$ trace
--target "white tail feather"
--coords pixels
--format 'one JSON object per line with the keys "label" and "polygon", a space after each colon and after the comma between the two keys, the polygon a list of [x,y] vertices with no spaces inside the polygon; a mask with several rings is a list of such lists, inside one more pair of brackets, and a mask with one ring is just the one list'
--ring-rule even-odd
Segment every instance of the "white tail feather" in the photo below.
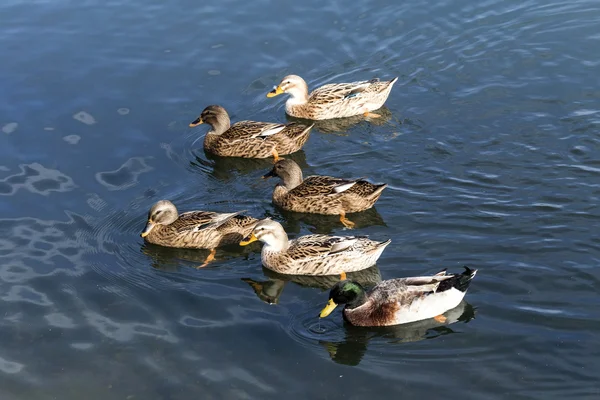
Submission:
{"label": "white tail feather", "polygon": [[278,125],[277,126],[266,129],[255,135],[252,136],[254,137],[264,137],[271,136],[280,132],[286,128],[286,125]]}
{"label": "white tail feather", "polygon": [[339,242],[335,243],[332,247],[330,251],[330,254],[340,252],[345,250],[349,248],[354,245],[357,241],[359,239],[352,239],[346,240]]}
{"label": "white tail feather", "polygon": [[349,189],[355,185],[357,181],[347,183],[338,185],[333,188],[334,193],[341,193]]}

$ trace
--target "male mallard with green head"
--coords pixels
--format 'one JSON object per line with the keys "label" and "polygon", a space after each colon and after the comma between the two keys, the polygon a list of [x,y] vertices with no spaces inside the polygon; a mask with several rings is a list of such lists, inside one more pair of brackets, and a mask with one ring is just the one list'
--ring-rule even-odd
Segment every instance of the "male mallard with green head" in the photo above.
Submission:
{"label": "male mallard with green head", "polygon": [[447,274],[445,269],[432,276],[424,276],[394,279],[382,281],[367,293],[361,285],[345,278],[345,274],[342,274],[342,279],[331,289],[328,303],[320,313],[320,318],[326,317],[340,304],[346,304],[342,314],[346,320],[353,325],[360,326],[386,326],[403,324],[435,317],[438,322],[444,322],[445,318],[442,314],[460,304],[477,270],[473,270],[465,266],[465,271],[461,274]]}

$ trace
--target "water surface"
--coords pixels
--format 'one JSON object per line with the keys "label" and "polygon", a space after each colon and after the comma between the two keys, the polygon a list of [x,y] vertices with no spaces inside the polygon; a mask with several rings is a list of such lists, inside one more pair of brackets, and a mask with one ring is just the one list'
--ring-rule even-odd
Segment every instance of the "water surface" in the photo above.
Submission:
{"label": "water surface", "polygon": [[[599,397],[599,298],[600,98],[600,5],[597,1],[418,1],[244,2],[235,0],[201,6],[198,2],[109,1],[2,2],[0,89],[0,389],[3,399],[152,399],[335,398],[360,399],[371,396],[485,399],[595,399]],[[303,151],[292,156],[306,172],[390,183],[374,210],[352,216],[358,232],[380,240],[393,239],[370,278],[379,280],[471,266],[480,270],[466,299],[443,326],[429,320],[399,328],[359,329],[344,325],[339,311],[320,323],[316,317],[328,296],[322,284],[272,275],[260,267],[259,246],[222,248],[210,268],[196,270],[208,252],[170,250],[144,244],[139,236],[149,207],[160,198],[172,199],[180,209],[245,210],[258,217],[269,216],[282,222],[292,238],[309,232],[348,233],[336,218],[286,214],[271,205],[273,182],[259,179],[270,167],[269,161],[213,159],[201,150],[205,127],[190,129],[187,125],[208,104],[222,104],[233,118],[286,122],[282,98],[267,99],[264,94],[289,72],[303,76],[311,87],[328,82],[399,77],[380,122],[355,121],[317,126]]]}

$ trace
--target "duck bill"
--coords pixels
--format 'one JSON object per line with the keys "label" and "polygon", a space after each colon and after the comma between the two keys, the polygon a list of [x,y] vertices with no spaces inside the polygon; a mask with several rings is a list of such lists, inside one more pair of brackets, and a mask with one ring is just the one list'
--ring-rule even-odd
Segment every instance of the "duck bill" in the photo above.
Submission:
{"label": "duck bill", "polygon": [[199,117],[189,124],[189,127],[195,127],[199,125],[204,123],[204,121]]}
{"label": "duck bill", "polygon": [[262,176],[262,179],[268,179],[272,177],[276,177],[277,176],[274,171],[274,169],[271,170],[271,171]]}
{"label": "duck bill", "polygon": [[329,301],[327,305],[323,308],[319,316],[321,317],[319,318],[324,318],[328,316],[337,306],[337,304],[332,300],[334,299],[329,299]]}
{"label": "duck bill", "polygon": [[249,245],[249,244],[258,240],[256,236],[255,236],[253,232],[250,236],[239,243],[242,247],[243,246]]}
{"label": "duck bill", "polygon": [[271,91],[267,93],[267,97],[274,97],[284,93],[284,92],[280,86],[277,86]]}
{"label": "duck bill", "polygon": [[143,238],[145,238],[152,230],[155,226],[154,222],[148,221],[140,235]]}

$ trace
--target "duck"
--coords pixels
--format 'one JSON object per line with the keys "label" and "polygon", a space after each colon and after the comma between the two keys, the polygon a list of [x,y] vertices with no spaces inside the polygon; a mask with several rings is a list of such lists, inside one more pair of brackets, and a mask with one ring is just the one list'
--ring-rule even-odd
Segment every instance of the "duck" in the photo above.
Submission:
{"label": "duck", "polygon": [[199,268],[204,267],[214,260],[217,247],[224,245],[237,243],[251,233],[258,220],[250,216],[240,215],[243,211],[228,213],[220,213],[208,211],[191,211],[180,214],[174,204],[168,200],[160,200],[153,205],[148,214],[148,220],[140,235],[146,242],[166,247],[204,249],[210,249],[210,253],[203,264]]}
{"label": "duck", "polygon": [[241,241],[240,245],[245,246],[255,241],[260,241],[264,243],[261,253],[262,262],[265,267],[280,274],[297,275],[337,275],[343,272],[353,272],[363,270],[374,265],[391,240],[380,242],[372,240],[365,236],[334,236],[317,234],[303,236],[290,240],[280,223],[269,218],[265,218],[257,223],[250,236]]}
{"label": "duck", "polygon": [[300,166],[292,160],[280,158],[274,165],[270,172],[262,176],[264,180],[273,177],[279,177],[282,181],[275,186],[272,197],[273,203],[277,206],[289,211],[330,215],[340,215],[340,222],[346,227],[352,229],[355,224],[346,218],[346,214],[363,211],[371,208],[380,197],[387,184],[373,184],[361,178],[357,179],[344,179],[327,176],[310,176],[304,179]]}
{"label": "duck", "polygon": [[286,124],[252,121],[248,120],[240,121],[232,125],[227,111],[219,105],[209,105],[202,112],[200,116],[190,123],[188,127],[195,127],[206,122],[211,127],[204,139],[204,149],[211,153],[222,157],[267,158],[273,156],[276,161],[280,156],[293,153],[301,149],[308,139],[311,130],[314,124],[308,125],[297,122],[291,122]]}
{"label": "duck", "polygon": [[345,304],[343,311],[344,319],[354,326],[387,326],[398,325],[433,318],[442,324],[447,320],[442,314],[458,306],[463,299],[477,270],[464,266],[464,272],[456,274],[447,274],[446,268],[433,276],[422,276],[385,280],[378,284],[368,293],[359,283],[346,279],[345,273],[341,273],[341,279],[331,288],[327,305],[320,311],[320,318],[326,318],[339,304]]}
{"label": "duck", "polygon": [[298,75],[288,75],[271,91],[267,93],[267,97],[274,97],[285,93],[291,96],[286,102],[286,113],[293,117],[312,120],[321,120],[337,118],[344,118],[362,114],[366,117],[377,118],[381,115],[371,112],[382,107],[399,77],[396,77],[389,81],[381,81],[377,78],[366,81],[359,81],[348,83],[339,83],[327,84],[317,88],[309,94],[307,83]]}

